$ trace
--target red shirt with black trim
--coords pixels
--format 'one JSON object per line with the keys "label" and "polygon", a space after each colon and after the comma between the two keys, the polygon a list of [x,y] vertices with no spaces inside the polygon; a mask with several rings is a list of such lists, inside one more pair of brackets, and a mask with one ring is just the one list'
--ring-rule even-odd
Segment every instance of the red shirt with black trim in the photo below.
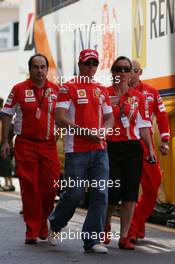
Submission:
{"label": "red shirt with black trim", "polygon": [[2,110],[5,113],[11,115],[16,115],[14,123],[14,133],[30,139],[36,139],[49,140],[54,139],[54,124],[55,126],[54,118],[57,99],[59,87],[53,83],[46,80],[46,81],[43,87],[39,88],[33,83],[31,79],[25,81],[14,86],[9,95]]}
{"label": "red shirt with black trim", "polygon": [[[144,98],[142,94],[131,87],[129,87],[128,91],[120,97],[118,95],[116,90],[113,85],[107,88],[113,110],[115,121],[114,127],[112,132],[107,136],[107,140],[112,141],[121,141],[136,140],[140,139],[140,133],[139,129],[145,127],[151,127],[151,123],[149,117],[148,111],[145,107],[145,102]],[[127,120],[128,125],[125,126],[122,122],[121,117],[122,116],[124,116]]]}
{"label": "red shirt with black trim", "polygon": [[[153,120],[154,116],[155,116],[161,139],[164,140],[169,140],[170,136],[170,132],[169,128],[168,117],[165,106],[161,97],[157,89],[154,88],[140,81],[138,86],[135,89],[143,94],[144,97],[146,101],[147,106],[149,113],[150,118],[153,125]],[[153,134],[153,130],[151,130],[152,132]]]}
{"label": "red shirt with black trim", "polygon": [[[104,126],[104,115],[107,114],[112,113],[112,109],[106,88],[101,85],[101,84],[94,81],[90,83],[83,82],[83,80],[77,77],[64,84],[60,89],[59,92],[57,107],[64,108],[68,110],[68,114],[70,121],[82,128],[86,128],[93,129],[94,135],[97,135],[97,132],[100,128],[103,136]],[[74,133],[68,133],[65,137],[65,153],[74,152],[82,152],[101,149],[106,149],[106,143],[105,138],[102,138],[101,142],[97,143],[93,140],[83,135],[83,129],[81,135],[77,135]]]}

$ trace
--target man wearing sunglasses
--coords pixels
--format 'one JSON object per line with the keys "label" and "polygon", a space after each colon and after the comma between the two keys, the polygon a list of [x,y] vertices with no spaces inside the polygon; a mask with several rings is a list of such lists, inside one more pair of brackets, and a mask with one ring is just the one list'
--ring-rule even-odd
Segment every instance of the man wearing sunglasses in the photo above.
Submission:
{"label": "man wearing sunglasses", "polygon": [[107,248],[100,244],[100,233],[103,232],[107,205],[107,187],[100,188],[100,181],[107,182],[109,170],[108,159],[106,147],[105,135],[100,135],[100,129],[105,129],[112,128],[113,124],[113,117],[112,110],[106,88],[93,80],[95,74],[99,63],[98,51],[86,48],[86,50],[81,51],[78,64],[79,68],[79,75],[62,86],[58,98],[56,114],[56,121],[59,126],[68,130],[65,139],[65,167],[64,176],[68,183],[71,181],[76,184],[72,187],[68,184],[65,189],[61,194],[60,199],[55,209],[49,217],[51,229],[49,240],[52,245],[56,245],[60,234],[60,239],[62,234],[61,229],[66,226],[68,222],[72,217],[79,202],[83,197],[85,190],[83,183],[85,182],[90,183],[94,182],[95,186],[90,185],[90,202],[86,218],[83,227],[81,235],[84,245],[85,251],[91,253],[107,253]]}
{"label": "man wearing sunglasses", "polygon": [[[136,242],[138,238],[144,238],[145,234],[145,223],[146,219],[150,216],[154,207],[157,197],[158,190],[161,182],[161,173],[160,166],[158,162],[154,163],[150,163],[147,159],[148,153],[146,147],[143,141],[141,140],[144,151],[144,157],[142,171],[141,182],[142,190],[142,194],[136,206],[134,215],[129,232],[128,236],[132,242]],[[156,120],[158,127],[160,135],[160,144],[159,148],[162,155],[167,155],[169,150],[168,141],[170,137],[168,121],[166,110],[161,97],[156,89],[144,83],[139,79],[142,74],[142,70],[138,61],[134,60],[132,63],[132,76],[131,83],[132,87],[141,92],[144,96],[146,100],[146,104],[148,108],[149,114],[152,123],[153,125],[153,117],[156,117]],[[153,129],[149,129],[152,136],[153,134]]]}

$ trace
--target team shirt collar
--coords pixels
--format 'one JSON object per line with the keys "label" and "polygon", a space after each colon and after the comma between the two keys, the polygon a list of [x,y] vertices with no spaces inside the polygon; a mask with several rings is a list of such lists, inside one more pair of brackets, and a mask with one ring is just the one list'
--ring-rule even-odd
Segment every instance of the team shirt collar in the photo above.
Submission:
{"label": "team shirt collar", "polygon": [[[29,87],[29,88],[34,89],[32,88],[37,88],[36,84],[30,79],[28,79]],[[41,88],[42,89],[44,89],[48,87],[48,81],[47,78],[44,84]]]}

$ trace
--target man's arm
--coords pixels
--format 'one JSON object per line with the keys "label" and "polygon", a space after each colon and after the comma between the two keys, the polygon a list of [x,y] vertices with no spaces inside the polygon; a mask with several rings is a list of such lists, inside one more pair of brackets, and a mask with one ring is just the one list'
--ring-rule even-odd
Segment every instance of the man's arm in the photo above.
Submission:
{"label": "man's arm", "polygon": [[149,153],[149,157],[152,161],[156,160],[155,158],[156,156],[153,148],[152,141],[149,128],[147,127],[142,127],[144,128],[140,128],[140,132],[141,138],[143,138],[145,142],[145,143],[147,146]]}
{"label": "man's arm", "polygon": [[87,128],[84,128],[79,126],[71,121],[68,116],[68,109],[60,107],[57,107],[55,113],[55,121],[57,125],[61,128],[65,128],[68,130],[62,129],[60,129],[60,134],[61,136],[65,136],[67,134],[71,132],[71,134],[79,135],[89,137],[94,140],[98,142],[100,142],[100,137],[95,135],[92,135],[91,133],[91,129]]}
{"label": "man's arm", "polygon": [[[102,138],[99,132],[95,133],[88,128],[84,128],[79,126],[71,121],[68,116],[68,109],[57,107],[55,113],[55,121],[58,126],[62,128],[68,128],[67,132],[68,134],[71,128],[75,134],[88,137],[92,139],[93,141],[100,142]],[[114,118],[112,113],[108,114],[104,114],[104,119],[105,131],[107,131],[107,129],[113,127]],[[65,133],[67,131],[64,131],[64,135]],[[72,131],[71,132],[72,134]],[[61,132],[60,133],[61,135]]]}
{"label": "man's arm", "polygon": [[155,90],[154,93],[154,114],[156,118],[156,121],[158,128],[160,136],[160,140],[159,149],[162,155],[167,155],[169,151],[169,144],[170,132],[169,128],[168,117],[165,106],[162,99],[157,90]]}
{"label": "man's arm", "polygon": [[113,113],[107,113],[109,114],[104,114],[104,125],[106,130],[109,128],[113,128],[114,122],[114,118]]}
{"label": "man's arm", "polygon": [[4,159],[6,158],[7,154],[9,154],[10,153],[9,140],[10,126],[11,128],[12,115],[4,114],[2,118],[2,143],[1,154]]}
{"label": "man's arm", "polygon": [[60,107],[58,107],[57,109],[56,107],[55,116],[55,121],[57,126],[58,124],[58,127],[67,128],[76,128],[77,126],[72,122],[71,121],[68,116],[68,109]]}

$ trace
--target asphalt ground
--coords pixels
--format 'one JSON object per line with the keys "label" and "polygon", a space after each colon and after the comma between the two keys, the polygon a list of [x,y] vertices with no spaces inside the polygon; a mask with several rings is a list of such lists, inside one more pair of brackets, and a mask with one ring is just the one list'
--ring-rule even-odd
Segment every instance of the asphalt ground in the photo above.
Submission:
{"label": "asphalt ground", "polygon": [[57,247],[53,247],[46,241],[38,240],[38,245],[25,245],[24,242],[25,227],[22,215],[18,214],[22,206],[20,196],[17,187],[15,192],[0,192],[0,264],[24,264],[67,263],[98,263],[102,264],[111,263],[151,264],[166,263],[171,264],[175,264],[175,229],[167,228],[167,227],[150,224],[146,224],[146,236],[144,240],[139,240],[134,251],[122,250],[118,249],[119,220],[117,217],[113,217],[112,225],[112,229],[114,236],[111,243],[107,246],[110,253],[104,255],[84,253],[82,240],[80,238],[81,228],[87,211],[83,209],[77,209],[76,212],[66,228],[63,229],[62,236]]}

